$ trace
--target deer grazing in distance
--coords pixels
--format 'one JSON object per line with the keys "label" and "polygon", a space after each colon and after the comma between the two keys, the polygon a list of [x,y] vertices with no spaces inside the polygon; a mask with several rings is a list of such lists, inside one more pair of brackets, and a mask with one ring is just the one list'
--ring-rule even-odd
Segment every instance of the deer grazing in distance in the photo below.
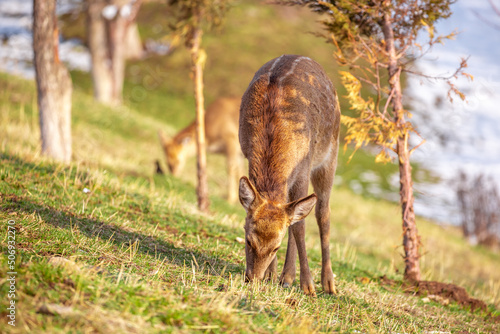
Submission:
{"label": "deer grazing in distance", "polygon": [[[294,282],[296,271],[296,257],[298,252],[300,266],[300,287],[306,294],[315,295],[315,289],[308,263],[305,245],[305,218],[316,204],[315,214],[320,233],[322,256],[321,284],[325,293],[331,294],[335,293],[334,276],[331,266],[329,246],[330,220],[330,210],[329,201],[337,163],[338,143],[340,124],[340,109],[335,88],[319,64],[307,57],[285,55],[267,62],[256,73],[242,99],[240,110],[239,139],[242,151],[249,163],[249,177],[242,176],[239,185],[240,201],[247,213],[245,224],[246,279],[251,280],[273,279],[277,273],[277,252],[288,229],[288,244],[284,266],[279,282],[286,288]],[[307,196],[309,180],[313,186],[315,194]]]}
{"label": "deer grazing in distance", "polygon": [[[205,118],[205,131],[207,147],[207,152],[223,154],[227,157],[228,186],[228,201],[232,203],[236,202],[237,198],[237,187],[239,175],[243,169],[243,157],[239,146],[238,137],[238,130],[239,108],[241,99],[235,98],[224,97],[216,100],[207,108]],[[160,142],[165,154],[169,170],[174,176],[178,176],[183,170],[186,160],[190,157],[195,155],[196,151],[196,127],[194,121],[172,138],[168,138],[163,131],[159,131]]]}

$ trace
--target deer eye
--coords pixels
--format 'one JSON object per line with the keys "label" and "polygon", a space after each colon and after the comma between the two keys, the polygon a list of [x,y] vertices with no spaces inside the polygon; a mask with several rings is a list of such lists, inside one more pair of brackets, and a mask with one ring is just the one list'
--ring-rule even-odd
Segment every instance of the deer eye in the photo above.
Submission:
{"label": "deer eye", "polygon": [[247,246],[251,248],[252,248],[251,244],[248,238],[246,241]]}
{"label": "deer eye", "polygon": [[273,253],[276,253],[279,249],[281,247],[276,247],[273,251]]}

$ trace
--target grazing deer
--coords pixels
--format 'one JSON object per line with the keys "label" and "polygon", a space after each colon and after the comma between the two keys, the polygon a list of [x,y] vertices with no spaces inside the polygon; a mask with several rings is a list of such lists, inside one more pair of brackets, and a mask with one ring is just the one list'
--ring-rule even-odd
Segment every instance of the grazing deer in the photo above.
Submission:
{"label": "grazing deer", "polygon": [[[218,153],[226,155],[227,159],[228,183],[228,201],[234,203],[237,199],[237,184],[239,175],[242,170],[243,157],[238,142],[238,127],[239,107],[241,100],[237,98],[219,98],[210,105],[207,109],[205,117],[205,130],[207,147],[207,151],[211,153]],[[159,130],[159,138],[165,154],[169,170],[175,176],[179,175],[183,168],[187,159],[191,156],[195,155],[196,149],[196,127],[194,121],[172,138],[167,138],[163,131]]]}
{"label": "grazing deer", "polygon": [[[243,97],[240,109],[239,138],[242,151],[249,163],[249,178],[244,176],[240,179],[239,188],[240,201],[247,213],[245,224],[246,277],[249,281],[276,277],[277,265],[276,253],[288,229],[288,245],[284,267],[279,281],[287,288],[294,282],[297,251],[300,263],[300,286],[306,294],[315,295],[315,290],[306,255],[305,240],[305,218],[316,204],[315,212],[321,238],[322,264],[321,283],[325,293],[331,294],[335,292],[334,277],[331,266],[329,247],[330,213],[329,200],[336,170],[340,121],[340,109],[334,87],[319,64],[307,57],[284,55],[268,62],[257,71]],[[307,196],[309,180],[311,180],[315,193]]]}

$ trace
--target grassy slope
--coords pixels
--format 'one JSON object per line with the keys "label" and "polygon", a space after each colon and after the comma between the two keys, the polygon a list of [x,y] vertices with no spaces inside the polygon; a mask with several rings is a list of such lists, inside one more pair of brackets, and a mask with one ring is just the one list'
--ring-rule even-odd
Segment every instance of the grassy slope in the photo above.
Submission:
{"label": "grassy slope", "polygon": [[[207,217],[196,212],[193,186],[170,176],[154,177],[113,171],[113,166],[96,168],[81,161],[68,167],[52,164],[33,154],[38,133],[28,107],[20,108],[15,92],[23,91],[26,101],[32,101],[34,84],[2,75],[1,116],[2,150],[0,176],[1,220],[15,219],[17,225],[18,259],[18,326],[13,332],[24,332],[28,329],[49,332],[72,330],[106,332],[190,332],[197,328],[220,332],[302,332],[312,331],[419,332],[423,330],[495,332],[499,326],[484,319],[486,314],[472,314],[454,305],[445,307],[380,287],[376,278],[382,275],[401,279],[402,262],[396,245],[400,243],[399,217],[397,205],[357,196],[342,188],[336,189],[332,201],[333,213],[332,254],[335,272],[338,276],[338,296],[309,298],[296,290],[284,290],[272,283],[253,286],[243,284],[244,256],[243,246],[234,240],[242,234],[243,210],[228,205],[218,197],[213,197],[213,214]],[[452,228],[444,229],[420,219],[420,231],[429,254],[422,259],[425,278],[457,282],[464,285],[474,295],[487,301],[491,310],[499,307],[498,282],[498,258],[487,250],[469,247]],[[77,92],[74,97],[75,113],[75,146],[82,156],[103,157],[109,148],[84,144],[95,139],[95,132],[138,153],[137,163],[149,153],[140,151],[154,144],[156,139],[128,133],[127,116],[146,127],[150,122],[130,110],[119,119],[124,124],[111,132],[105,124],[121,124],[113,111],[93,103],[89,96]],[[312,270],[319,290],[320,252],[314,220],[309,220],[307,243]],[[59,255],[77,263],[63,268],[49,265],[48,258]],[[111,152],[113,162],[123,162],[130,158],[128,150]],[[67,306],[62,310],[52,311],[56,316],[36,312],[44,305]],[[91,122],[101,112],[102,123]],[[6,327],[4,310],[0,326]],[[2,280],[2,295],[8,286]],[[88,194],[83,192],[84,187],[92,191]]]}
{"label": "grassy slope", "polygon": [[[147,76],[145,70],[165,67],[174,72],[177,80],[188,72],[181,65],[184,56],[179,52],[168,59],[148,59],[145,66],[138,64],[129,65],[125,107],[110,109],[94,103],[90,97],[88,75],[74,72],[73,123],[75,162],[69,167],[52,164],[39,156],[34,84],[0,74],[0,143],[1,151],[0,184],[0,220],[16,220],[18,249],[18,323],[16,328],[6,327],[6,299],[2,299],[0,330],[54,332],[192,332],[200,330],[218,332],[311,332],[315,331],[418,332],[434,330],[460,332],[499,332],[499,325],[486,320],[483,313],[472,314],[455,305],[444,306],[380,287],[376,278],[383,275],[400,280],[402,270],[399,210],[394,204],[358,196],[343,187],[336,188],[332,200],[332,257],[338,280],[338,296],[309,298],[295,289],[285,291],[274,284],[243,285],[244,255],[243,246],[234,240],[242,235],[243,209],[226,204],[221,198],[225,190],[223,160],[211,156],[212,216],[201,215],[196,211],[192,177],[177,178],[152,176],[153,161],[161,157],[155,133],[161,126],[172,133],[192,118],[189,80],[176,83],[160,78],[158,86],[139,94],[137,90],[156,75]],[[419,225],[426,254],[421,261],[425,278],[462,284],[473,296],[486,300],[491,311],[500,308],[500,261],[497,255],[481,248],[468,246],[455,228],[443,228],[421,219]],[[244,53],[242,61],[250,63],[239,79],[224,74],[207,86],[209,99],[220,94],[223,80],[238,93],[262,60]],[[320,255],[317,229],[313,220],[308,220],[307,248],[311,266],[319,291]],[[277,15],[297,15],[292,12],[276,13],[267,8],[242,6],[234,9],[237,15],[266,18],[279,29],[293,29],[273,22]],[[55,254],[73,260],[62,267],[48,263]],[[274,40],[256,41],[250,31],[245,35],[252,43],[248,50]],[[216,68],[231,61],[238,68],[237,60],[228,51]],[[42,306],[50,309],[52,304],[67,306],[47,315]],[[245,47],[228,37],[228,44],[237,50]],[[316,40],[306,35],[304,42],[307,50],[313,50],[309,40]],[[2,278],[0,287],[4,296],[8,286]],[[295,44],[300,45],[302,36],[295,31]],[[5,253],[6,240],[2,239],[2,249]],[[263,54],[268,59],[278,55]],[[1,266],[6,269],[5,256]],[[278,255],[284,257],[284,248]]]}

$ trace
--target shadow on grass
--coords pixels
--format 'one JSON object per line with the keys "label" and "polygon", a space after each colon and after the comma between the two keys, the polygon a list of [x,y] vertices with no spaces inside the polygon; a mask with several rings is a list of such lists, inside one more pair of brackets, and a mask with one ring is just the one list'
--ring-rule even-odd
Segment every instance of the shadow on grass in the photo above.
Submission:
{"label": "shadow on grass", "polygon": [[[212,274],[218,275],[224,269],[234,275],[243,273],[244,265],[233,263],[227,260],[210,254],[211,248],[206,247],[206,251],[187,247],[178,247],[173,243],[163,239],[142,233],[81,214],[76,213],[64,208],[55,208],[56,205],[64,205],[63,200],[57,200],[49,205],[43,198],[35,200],[29,196],[21,188],[9,194],[0,194],[1,201],[0,206],[1,211],[29,214],[36,212],[44,222],[58,228],[69,230],[76,229],[89,238],[97,238],[104,242],[110,242],[118,248],[123,247],[127,248],[137,240],[139,244],[139,252],[166,259],[170,263],[181,266],[188,264],[195,258],[199,266],[211,269]],[[192,217],[185,216],[181,213],[166,212],[159,215],[153,211],[146,220],[151,228],[166,215],[171,221],[164,220],[157,228],[178,237],[183,233],[197,235],[203,240],[210,238],[218,238],[230,243],[226,236],[236,234],[225,226],[223,231],[210,231],[210,225],[192,221]],[[0,158],[5,159],[5,166],[17,172],[16,178],[35,178],[37,174],[51,177],[58,170],[57,166],[48,164],[36,164],[24,161],[18,157],[2,154]],[[122,219],[133,221],[142,218],[149,213],[149,199],[139,193],[127,193],[127,197],[133,200],[122,203],[120,209]],[[355,281],[356,277],[367,276],[374,279],[374,275],[358,268],[354,269],[347,263],[335,261],[333,265],[336,273],[341,275],[346,279]],[[178,191],[180,181],[173,181],[160,186]],[[47,190],[39,192],[42,196],[46,194],[48,199],[53,197],[55,190],[49,186]],[[87,175],[85,171],[77,171],[82,174]],[[46,182],[41,177],[38,182]],[[183,226],[189,220],[191,224]],[[96,201],[107,200],[97,198]],[[204,230],[209,228],[209,233]],[[73,169],[72,174],[77,172]],[[218,232],[222,234],[217,236]]]}
{"label": "shadow on grass", "polygon": [[[205,252],[195,249],[177,247],[171,242],[122,227],[107,223],[98,219],[86,217],[85,214],[78,214],[63,208],[59,209],[39,201],[35,201],[27,196],[23,179],[37,180],[35,182],[45,182],[44,176],[52,176],[58,169],[57,165],[45,164],[35,164],[5,153],[0,153],[0,160],[5,168],[1,183],[6,181],[6,186],[0,187],[0,211],[30,214],[36,213],[45,222],[55,227],[69,230],[76,229],[89,238],[97,238],[105,242],[110,242],[116,246],[128,248],[134,242],[139,241],[139,252],[166,259],[170,263],[183,266],[192,262],[194,256],[199,265],[210,268],[214,274],[218,274],[225,268],[225,272],[230,272],[234,275],[242,273],[244,269],[242,265],[231,263],[217,256],[209,255],[210,249]],[[137,200],[127,204],[133,204],[135,208],[127,208],[123,211],[129,220],[133,220],[144,214],[144,207],[140,204],[149,202],[139,194],[127,194]],[[186,231],[179,231],[174,227],[162,224],[158,229],[165,229],[175,236],[185,233],[200,233],[204,238],[209,237],[203,227],[190,226]],[[49,199],[55,190],[49,187],[47,191],[41,191],[41,195],[46,194]],[[86,175],[85,171],[78,171],[78,175]],[[191,217],[179,217],[185,222]],[[37,240],[28,240],[33,243]],[[73,169],[72,173],[77,172]]]}
{"label": "shadow on grass", "polygon": [[11,211],[13,210],[27,214],[37,213],[43,221],[58,228],[73,229],[77,228],[80,232],[90,238],[98,238],[104,241],[109,241],[118,247],[129,247],[131,243],[139,241],[139,251],[145,254],[156,254],[167,259],[171,263],[182,266],[192,261],[194,256],[199,264],[209,264],[216,274],[220,273],[223,269],[234,274],[242,273],[243,269],[242,266],[230,263],[217,257],[211,256],[197,250],[177,247],[173,244],[167,241],[140,233],[132,231],[128,231],[120,227],[106,223],[97,219],[82,217],[70,212],[60,210],[47,206],[33,202],[25,198],[14,195],[2,195],[2,211]]}

